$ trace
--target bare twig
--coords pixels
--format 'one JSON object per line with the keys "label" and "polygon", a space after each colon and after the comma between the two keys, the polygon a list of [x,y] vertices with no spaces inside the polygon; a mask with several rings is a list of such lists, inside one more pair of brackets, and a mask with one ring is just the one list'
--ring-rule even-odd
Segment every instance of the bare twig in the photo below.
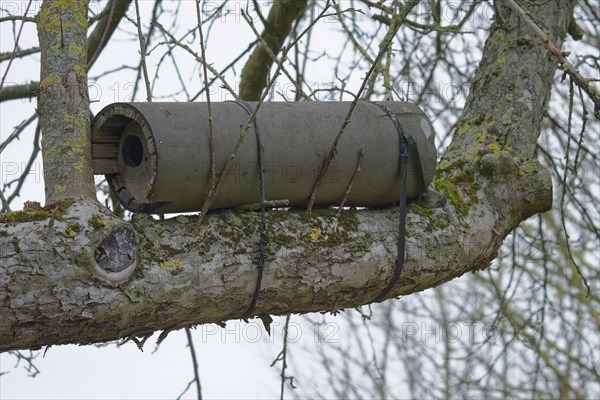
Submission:
{"label": "bare twig", "polygon": [[[19,178],[15,181],[18,181],[16,188],[10,196],[8,196],[7,201],[10,204],[16,197],[20,196],[20,192],[24,183],[30,172],[35,160],[37,156],[40,151],[40,139],[41,131],[39,123],[36,128],[34,137],[33,142],[33,149],[29,159]],[[7,183],[5,183],[4,187],[10,186],[14,181]]]}
{"label": "bare twig", "polygon": [[11,58],[10,57],[9,63],[4,73],[0,82],[0,90],[1,92],[7,75],[10,69],[12,62],[16,55],[18,49],[20,37],[27,18],[26,16],[32,3],[32,0],[29,0],[24,14],[21,18],[22,23],[21,23],[15,42]]}
{"label": "bare twig", "polygon": [[291,315],[287,315],[284,327],[284,333],[282,350],[271,364],[270,366],[273,367],[278,361],[282,361],[282,366],[280,376],[280,399],[284,400],[285,382],[289,380],[291,388],[294,389],[295,387],[293,381],[295,377],[286,375],[287,363],[287,354],[288,336],[289,324]]}
{"label": "bare twig", "polygon": [[[203,80],[206,90],[206,94],[208,118],[210,157],[210,176],[209,189],[202,206],[200,213],[201,220],[206,214],[215,197],[216,179],[216,161],[215,138],[211,105],[210,92],[208,89],[208,79],[207,62],[202,62],[203,72]],[[200,0],[196,0],[196,7],[201,53],[202,60],[206,61],[204,38],[202,26],[202,18],[200,8]]]}
{"label": "bare twig", "polygon": [[[224,67],[218,75],[213,77],[209,82],[209,87],[221,76],[231,68],[253,48],[257,43],[256,39],[248,45],[246,49],[242,52],[232,61],[228,65]],[[208,90],[208,87],[203,87],[200,91],[190,98],[190,101],[195,101],[204,91]]]}
{"label": "bare twig", "polygon": [[[152,102],[151,90],[145,58],[146,52],[146,46],[144,37],[142,33],[141,22],[138,0],[135,0],[136,17],[137,21],[137,27],[140,49],[141,63],[147,95],[147,101]],[[111,8],[111,13],[113,12],[113,8]]]}
{"label": "bare twig", "polygon": [[6,199],[3,193],[3,191],[0,187],[0,198],[2,206],[2,208],[4,212],[10,212],[11,210],[9,204]]}
{"label": "bare twig", "polygon": [[21,16],[19,15],[12,15],[10,16],[0,17],[0,23],[5,22],[11,21],[16,22],[20,21],[25,22],[31,22],[35,23],[36,22],[35,18],[31,17],[27,17],[26,15]]}
{"label": "bare twig", "polygon": [[32,54],[35,54],[40,52],[40,48],[38,47],[33,47],[31,48],[22,50],[18,50],[16,53],[8,52],[0,53],[0,62],[1,62],[12,59],[10,58],[22,58]]}
{"label": "bare twig", "polygon": [[[160,4],[162,0],[156,0],[153,7],[151,19],[147,34],[145,37],[144,48],[144,62],[145,60],[145,56],[147,56],[151,53],[147,51],[155,28],[157,26],[153,23],[157,21],[157,15],[159,11]],[[136,98],[139,82],[143,73],[142,68],[142,60],[141,58],[138,66],[135,81],[134,88],[132,92],[132,100]],[[156,70],[155,74],[157,75],[158,73],[160,62],[156,66]],[[166,54],[171,53],[171,58],[173,53],[169,52]],[[176,65],[176,70],[178,70]]]}
{"label": "bare twig", "polygon": [[209,64],[200,56],[193,51],[190,47],[178,40],[158,22],[155,22],[154,25],[158,27],[169,38],[170,42],[185,50],[195,58],[199,62],[206,66],[207,69],[216,77],[220,80],[224,88],[235,98],[233,99],[239,100],[239,97],[233,88],[227,83],[222,74],[217,71],[213,66]]}
{"label": "bare twig", "polygon": [[560,202],[560,212],[562,225],[565,236],[565,242],[567,250],[567,253],[569,260],[581,278],[587,290],[586,296],[589,296],[591,289],[586,279],[573,256],[569,239],[570,237],[567,230],[565,214],[565,200],[567,188],[567,176],[570,169],[569,164],[569,155],[571,140],[571,134],[574,96],[573,87],[574,83],[572,78],[570,81],[569,100],[569,109],[567,125],[568,140],[565,152],[565,166],[562,181],[562,192]]}
{"label": "bare twig", "polygon": [[360,164],[364,155],[364,150],[360,149],[356,166],[354,171],[351,177],[346,190],[343,198],[339,206],[339,208],[337,214],[338,218],[340,216],[344,206],[350,193],[352,189],[352,186],[357,175],[361,170]]}
{"label": "bare twig", "polygon": [[[289,207],[289,199],[284,199],[282,200],[269,200],[264,202],[265,208],[272,208]],[[253,204],[242,205],[235,208],[236,210],[245,211],[255,211],[261,208],[261,203],[251,203]]]}
{"label": "bare twig", "polygon": [[0,155],[8,145],[9,144],[19,136],[27,126],[37,118],[37,114],[34,113],[31,117],[26,120],[24,120],[17,126],[13,132],[5,141],[0,144]]}
{"label": "bare twig", "polygon": [[188,343],[190,350],[193,366],[194,375],[194,379],[191,381],[196,383],[197,397],[198,400],[202,400],[201,386],[198,368],[198,363],[190,328],[185,328],[186,335]]}
{"label": "bare twig", "polygon": [[515,0],[505,0],[505,2],[523,18],[541,40],[543,44],[559,61],[563,70],[573,79],[575,84],[584,90],[593,102],[594,104],[594,115],[600,120],[600,94],[597,89],[590,84],[588,79],[582,76],[578,70],[570,63],[561,51],[546,35],[533,19],[529,15],[528,11],[524,10]]}

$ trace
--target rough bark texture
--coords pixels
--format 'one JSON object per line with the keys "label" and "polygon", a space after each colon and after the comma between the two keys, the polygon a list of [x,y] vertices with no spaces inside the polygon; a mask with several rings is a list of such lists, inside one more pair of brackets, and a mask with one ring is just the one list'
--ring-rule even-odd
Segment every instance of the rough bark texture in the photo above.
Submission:
{"label": "rough bark texture", "polygon": [[[266,20],[266,25],[261,35],[262,39],[268,44],[271,51],[276,55],[278,54],[290,32],[293,24],[302,14],[307,4],[307,0],[279,0],[274,2]],[[259,42],[243,69],[239,93],[241,99],[252,101],[258,101],[262,91],[266,84],[268,73],[274,61]]]}
{"label": "rough bark texture", "polygon": [[[120,220],[89,199],[63,204],[51,215],[44,212],[8,213],[0,225],[0,247],[3,266],[0,270],[0,351],[65,343],[85,344],[210,322],[238,318],[249,304],[255,284],[258,218],[256,213],[226,211],[209,214],[200,228],[191,217],[179,217],[166,221],[155,221],[144,215],[136,215],[131,223]],[[407,259],[402,277],[388,297],[405,295],[429,288],[471,271],[488,267],[505,236],[526,217],[551,208],[551,177],[534,157],[535,145],[552,83],[556,63],[515,15],[500,6],[501,22],[493,26],[463,117],[439,168],[434,186],[448,198],[444,207],[428,209],[415,204],[410,206],[407,223]],[[339,219],[332,210],[312,213],[269,211],[269,242],[262,289],[256,311],[256,315],[297,313],[353,307],[371,302],[390,278],[396,253],[398,211],[394,209],[343,212]],[[572,3],[555,1],[529,6],[546,26],[552,39],[561,44],[571,16]],[[127,245],[114,248],[112,236],[118,235]],[[23,219],[40,219],[33,222],[16,222]]]}
{"label": "rough bark texture", "polygon": [[47,203],[53,203],[67,198],[78,197],[95,198],[95,190],[91,160],[91,145],[88,90],[87,83],[87,42],[86,37],[88,4],[87,0],[58,0],[43,2],[40,12],[36,17],[41,51],[41,71],[37,110],[42,131],[42,153],[44,161],[44,177]]}

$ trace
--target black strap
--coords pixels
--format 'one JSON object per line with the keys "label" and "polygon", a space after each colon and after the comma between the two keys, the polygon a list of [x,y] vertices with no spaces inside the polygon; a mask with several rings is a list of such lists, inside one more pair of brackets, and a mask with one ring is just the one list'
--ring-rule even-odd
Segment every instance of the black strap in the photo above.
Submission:
{"label": "black strap", "polygon": [[[255,115],[252,122],[255,130],[257,145],[257,155],[259,167],[260,205],[260,220],[258,229],[260,234],[258,253],[258,274],[254,293],[250,304],[240,318],[245,319],[251,317],[255,309],[259,295],[265,262],[266,253],[265,249],[268,243],[268,236],[266,230],[265,188],[264,181],[264,168],[263,153],[264,151],[261,140],[259,126]],[[249,104],[243,101],[232,101],[239,105],[247,112],[249,116],[252,115],[253,109]]]}
{"label": "black strap", "polygon": [[427,188],[425,184],[425,180],[419,153],[418,145],[417,144],[413,137],[409,135],[407,138],[409,148],[408,149],[412,161],[411,163],[416,179],[417,191],[419,196],[425,192]]}
{"label": "black strap", "polygon": [[[397,130],[399,136],[400,158],[400,203],[399,234],[397,250],[397,258],[392,276],[385,288],[375,297],[374,302],[380,302],[386,299],[384,298],[396,284],[402,272],[404,266],[405,244],[405,228],[406,216],[407,194],[407,170],[412,148],[411,141],[415,144],[413,148],[416,148],[416,144],[410,135],[407,137],[401,124],[394,113],[387,106],[377,103],[373,103],[380,107],[390,118]],[[424,186],[421,166],[418,160],[418,167],[419,171],[415,171],[421,177],[417,177],[417,184]],[[421,187],[418,192],[421,193]]]}

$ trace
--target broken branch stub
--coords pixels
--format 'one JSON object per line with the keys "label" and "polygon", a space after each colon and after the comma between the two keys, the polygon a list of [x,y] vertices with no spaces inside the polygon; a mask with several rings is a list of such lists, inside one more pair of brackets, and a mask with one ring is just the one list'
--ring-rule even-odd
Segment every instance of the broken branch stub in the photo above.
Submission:
{"label": "broken branch stub", "polygon": [[[106,175],[110,186],[123,206],[133,212],[161,213],[198,211],[209,188],[210,170],[210,154],[207,107],[205,103],[116,103],[105,107],[92,122],[92,146],[94,173]],[[291,207],[306,205],[315,181],[350,106],[350,102],[265,102],[255,116],[264,150],[264,175],[267,201],[286,199]],[[337,146],[334,158],[316,196],[315,204],[338,206],[343,199],[362,149],[361,173],[356,176],[346,200],[345,206],[384,206],[399,201],[400,173],[400,142],[398,129],[388,114],[374,102],[359,102]],[[259,168],[257,160],[257,143],[253,125],[244,137],[236,155],[231,154],[249,114],[235,101],[211,104],[215,137],[217,173],[225,180],[210,208],[231,208],[259,202]],[[435,173],[436,157],[433,128],[428,118],[416,105],[404,102],[382,102],[395,116],[407,136],[411,136],[416,143],[425,187],[430,184]],[[408,198],[420,195],[416,173],[421,173],[410,162],[408,172]],[[225,172],[222,166],[233,156]],[[252,108],[257,103],[249,102]]]}

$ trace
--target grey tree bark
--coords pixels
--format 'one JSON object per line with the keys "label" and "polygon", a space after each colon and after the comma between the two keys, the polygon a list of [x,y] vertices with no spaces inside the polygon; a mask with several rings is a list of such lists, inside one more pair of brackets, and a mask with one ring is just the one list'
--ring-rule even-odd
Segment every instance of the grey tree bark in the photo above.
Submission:
{"label": "grey tree bark", "polygon": [[[256,281],[257,213],[226,211],[209,214],[200,228],[193,217],[180,217],[158,222],[145,215],[135,215],[131,222],[122,221],[92,199],[87,187],[93,182],[87,173],[80,179],[67,180],[64,191],[56,190],[57,179],[46,174],[47,201],[63,200],[48,210],[15,212],[3,215],[0,227],[0,351],[69,343],[86,344],[149,334],[158,330],[172,330],[193,325],[238,318],[250,302]],[[407,258],[403,275],[387,298],[408,294],[436,286],[463,274],[488,267],[506,235],[523,220],[552,206],[551,178],[535,157],[535,147],[554,77],[556,62],[529,28],[514,12],[497,2],[497,22],[492,26],[471,92],[451,145],[443,156],[433,186],[447,198],[446,205],[411,205],[407,219]],[[268,213],[270,243],[256,315],[333,311],[370,303],[388,282],[396,255],[398,209],[392,208],[383,210],[345,211],[338,218],[334,211],[273,211]],[[47,102],[40,101],[40,116],[46,142],[60,141],[73,125],[70,117],[83,117],[83,96],[74,99],[59,90],[47,91]],[[528,5],[545,23],[551,40],[560,45],[572,17],[572,1]],[[42,58],[53,65],[55,76],[68,77],[74,66],[57,58]],[[78,168],[47,152],[44,160],[62,171],[74,171]],[[90,157],[82,140],[77,148],[85,172],[90,169]],[[66,103],[66,111],[54,119],[54,111],[43,104]],[[85,40],[85,30],[73,30],[73,44]],[[46,20],[38,20],[40,35],[49,30]],[[43,47],[58,43],[40,39]],[[77,57],[86,58],[85,50]]]}

